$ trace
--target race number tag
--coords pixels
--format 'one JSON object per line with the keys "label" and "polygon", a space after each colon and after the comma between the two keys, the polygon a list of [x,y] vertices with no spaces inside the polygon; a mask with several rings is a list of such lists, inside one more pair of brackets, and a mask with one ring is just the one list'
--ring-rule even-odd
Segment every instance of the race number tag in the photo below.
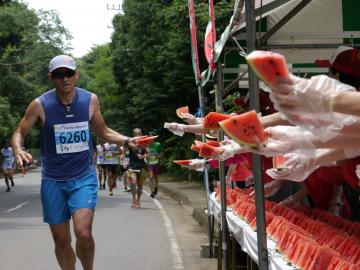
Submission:
{"label": "race number tag", "polygon": [[73,153],[78,152],[89,150],[89,146],[88,144],[90,136],[89,131],[88,121],[83,121],[85,122],[81,122],[65,124],[54,125],[54,129],[56,146],[56,150],[57,154]]}

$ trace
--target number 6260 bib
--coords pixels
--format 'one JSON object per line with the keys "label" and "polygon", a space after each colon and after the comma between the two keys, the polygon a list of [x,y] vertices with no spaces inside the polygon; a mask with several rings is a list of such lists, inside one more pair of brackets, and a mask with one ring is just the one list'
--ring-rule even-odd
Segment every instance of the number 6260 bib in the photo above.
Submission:
{"label": "number 6260 bib", "polygon": [[88,120],[83,122],[72,123],[64,124],[60,124],[54,125],[54,129],[56,146],[56,150],[57,154],[72,153],[85,151],[89,149],[89,144],[88,144],[90,136],[89,133],[89,129]]}

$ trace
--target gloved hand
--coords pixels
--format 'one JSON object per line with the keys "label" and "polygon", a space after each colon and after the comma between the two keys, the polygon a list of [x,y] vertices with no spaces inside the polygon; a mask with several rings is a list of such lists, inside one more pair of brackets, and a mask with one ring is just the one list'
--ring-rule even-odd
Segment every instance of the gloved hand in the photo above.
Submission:
{"label": "gloved hand", "polygon": [[311,142],[311,140],[316,138],[311,132],[303,129],[299,127],[289,126],[276,126],[264,129],[268,136],[268,140],[264,146],[260,143],[257,144],[259,154],[267,156],[273,156],[275,155],[298,151],[308,153],[315,153],[315,146]]}
{"label": "gloved hand", "polygon": [[272,87],[272,91],[269,98],[274,102],[274,107],[292,123],[304,127],[309,130],[320,129],[319,137],[324,141],[334,137],[342,128],[345,125],[349,125],[355,121],[355,117],[336,113],[334,114],[331,101],[334,97],[340,93],[346,91],[356,91],[353,87],[342,83],[325,75],[314,76],[310,79],[301,78],[291,74],[289,77],[284,77],[279,79],[278,84]]}
{"label": "gloved hand", "polygon": [[250,152],[251,149],[249,147],[243,146],[234,141],[229,139],[230,140],[226,140],[222,141],[220,146],[219,149],[218,155],[212,158],[223,161],[228,159],[232,157],[237,154],[241,153]]}
{"label": "gloved hand", "polygon": [[357,176],[359,180],[358,185],[360,188],[360,165],[359,163],[356,167],[356,171],[355,171]]}
{"label": "gloved hand", "polygon": [[185,126],[184,124],[174,123],[169,123],[165,122],[163,127],[167,129],[176,135],[179,136],[183,136],[185,131]]}
{"label": "gloved hand", "polygon": [[273,169],[269,169],[265,172],[274,179],[289,180],[297,182],[301,182],[305,180],[310,174],[316,170],[319,166],[316,165],[316,157],[313,155],[308,155],[297,153],[290,153],[284,155],[285,161],[284,166],[285,168],[281,170]]}
{"label": "gloved hand", "polygon": [[294,207],[300,204],[299,201],[295,200],[296,199],[292,196],[289,196],[288,198],[278,204],[281,205],[290,207]]}
{"label": "gloved hand", "polygon": [[202,124],[202,118],[198,118],[193,115],[188,113],[184,113],[184,115],[183,113],[181,119],[190,125],[193,125]]}
{"label": "gloved hand", "polygon": [[201,172],[203,171],[205,167],[206,161],[205,159],[192,159],[190,164],[186,165],[181,165],[181,166],[189,169],[194,170]]}

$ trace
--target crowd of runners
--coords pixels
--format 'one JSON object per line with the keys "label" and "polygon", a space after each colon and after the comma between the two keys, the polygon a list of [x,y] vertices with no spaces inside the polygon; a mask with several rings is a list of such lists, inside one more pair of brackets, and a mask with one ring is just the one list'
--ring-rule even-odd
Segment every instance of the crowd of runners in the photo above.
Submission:
{"label": "crowd of runners", "polygon": [[[162,145],[158,142],[155,141],[149,145],[137,145],[133,142],[129,142],[124,144],[119,145],[107,142],[102,142],[96,145],[96,150],[94,154],[94,160],[97,166],[99,185],[99,190],[109,190],[109,196],[114,196],[114,190],[121,183],[123,192],[128,192],[132,194],[132,202],[131,207],[137,208],[140,207],[140,200],[143,190],[144,183],[148,181],[151,191],[151,196],[153,199],[157,195],[158,185],[158,175],[160,172],[160,162],[162,155]],[[133,131],[133,137],[143,136],[141,128],[135,128]],[[150,133],[152,137],[155,133]]]}

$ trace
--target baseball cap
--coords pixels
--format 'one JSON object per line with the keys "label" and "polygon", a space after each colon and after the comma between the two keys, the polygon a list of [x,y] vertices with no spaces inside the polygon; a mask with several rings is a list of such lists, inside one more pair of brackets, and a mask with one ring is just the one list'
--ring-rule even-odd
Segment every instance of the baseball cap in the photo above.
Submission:
{"label": "baseball cap", "polygon": [[51,72],[58,68],[62,68],[60,67],[67,68],[72,70],[76,70],[76,65],[75,60],[71,57],[67,55],[58,55],[51,60],[49,64],[49,72]]}
{"label": "baseball cap", "polygon": [[322,67],[331,67],[342,73],[357,77],[360,77],[360,55],[359,51],[355,48],[343,46],[339,46],[332,57],[328,60],[321,60],[317,59],[315,62],[316,65]]}

